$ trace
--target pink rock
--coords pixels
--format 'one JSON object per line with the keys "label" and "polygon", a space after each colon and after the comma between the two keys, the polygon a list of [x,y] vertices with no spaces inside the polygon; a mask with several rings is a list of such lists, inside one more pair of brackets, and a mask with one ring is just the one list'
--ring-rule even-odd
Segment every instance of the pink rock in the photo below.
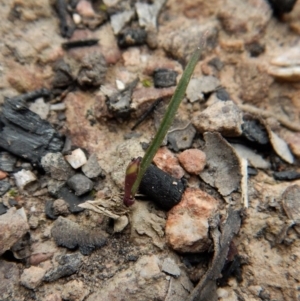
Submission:
{"label": "pink rock", "polygon": [[84,0],[80,0],[77,5],[76,7],[77,11],[81,16],[92,17],[95,15],[94,9],[93,8],[91,2]]}
{"label": "pink rock", "polygon": [[172,152],[166,147],[161,147],[157,152],[153,160],[157,167],[168,173],[172,176],[178,179],[182,178],[184,174],[184,170],[182,168],[179,164],[178,160]]}
{"label": "pink rock", "polygon": [[200,150],[196,149],[188,149],[179,154],[178,159],[180,163],[188,173],[193,174],[198,174],[203,170],[206,163],[206,156],[204,152]]}
{"label": "pink rock", "polygon": [[174,207],[169,211],[166,226],[166,235],[167,243],[175,250],[179,252],[201,252],[206,251],[212,242],[208,236],[208,228],[209,226],[208,219],[214,215],[218,207],[218,201],[211,196],[199,189],[195,188],[187,188],[180,203]]}
{"label": "pink rock", "polygon": [[21,284],[30,289],[34,289],[35,288],[41,283],[46,271],[43,269],[39,267],[32,266],[29,268],[24,270],[21,276]]}
{"label": "pink rock", "polygon": [[5,251],[10,249],[13,245],[15,243],[29,230],[29,226],[25,219],[17,212],[16,208],[12,207],[14,208],[9,209],[6,213],[0,216],[0,255],[2,255]]}

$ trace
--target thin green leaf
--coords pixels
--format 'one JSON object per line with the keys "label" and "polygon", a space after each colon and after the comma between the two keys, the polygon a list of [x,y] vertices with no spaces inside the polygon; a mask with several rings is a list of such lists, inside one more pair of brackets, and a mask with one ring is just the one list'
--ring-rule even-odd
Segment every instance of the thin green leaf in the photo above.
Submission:
{"label": "thin green leaf", "polygon": [[202,41],[200,46],[196,49],[186,67],[180,80],[173,96],[169,104],[165,114],[158,130],[151,144],[148,148],[141,162],[140,169],[135,182],[131,190],[132,196],[136,194],[141,181],[144,174],[151,163],[157,151],[161,145],[165,136],[167,133],[174,119],[175,115],[182,100],[183,99],[189,82],[196,65],[199,60],[204,44]]}

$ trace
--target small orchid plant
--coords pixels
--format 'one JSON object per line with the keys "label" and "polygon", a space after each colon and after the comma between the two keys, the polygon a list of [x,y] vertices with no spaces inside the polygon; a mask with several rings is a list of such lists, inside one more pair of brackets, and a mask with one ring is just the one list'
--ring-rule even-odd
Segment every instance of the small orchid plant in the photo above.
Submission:
{"label": "small orchid plant", "polygon": [[204,35],[204,38],[202,38],[200,45],[195,51],[189,61],[185,69],[166,111],[159,128],[152,142],[148,148],[143,158],[140,157],[132,159],[127,168],[125,178],[125,190],[124,194],[123,203],[128,207],[134,204],[134,198],[144,174],[151,163],[155,155],[170,127],[181,102],[184,97],[187,87],[196,65],[199,60],[201,54],[204,47],[204,41],[206,35]]}

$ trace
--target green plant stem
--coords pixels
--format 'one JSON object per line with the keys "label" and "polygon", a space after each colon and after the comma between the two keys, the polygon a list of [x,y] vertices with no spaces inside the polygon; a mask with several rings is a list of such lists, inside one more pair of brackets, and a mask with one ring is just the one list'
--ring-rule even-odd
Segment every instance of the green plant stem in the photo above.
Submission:
{"label": "green plant stem", "polygon": [[165,114],[158,130],[151,144],[148,148],[141,162],[140,169],[135,182],[131,190],[132,196],[134,197],[137,191],[143,176],[147,169],[151,163],[157,151],[161,145],[163,140],[169,129],[173,121],[179,106],[181,102],[185,95],[186,89],[196,65],[199,60],[202,51],[204,46],[203,38],[200,46],[196,49],[188,63],[179,82],[174,94],[169,104]]}

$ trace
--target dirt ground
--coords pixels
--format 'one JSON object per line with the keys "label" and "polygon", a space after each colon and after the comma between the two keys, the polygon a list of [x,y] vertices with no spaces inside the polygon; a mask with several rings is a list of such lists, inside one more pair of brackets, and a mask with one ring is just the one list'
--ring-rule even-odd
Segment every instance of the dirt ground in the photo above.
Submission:
{"label": "dirt ground", "polygon": [[[133,131],[138,118],[159,98],[163,98],[161,105],[168,102],[175,90],[175,85],[155,87],[154,71],[161,68],[177,71],[177,84],[187,63],[202,36],[206,38],[206,46],[191,78],[198,79],[205,77],[209,80],[200,91],[187,93],[176,116],[178,122],[173,129],[186,129],[200,112],[212,106],[216,100],[231,100],[244,116],[251,114],[267,128],[269,139],[273,133],[281,137],[278,149],[273,141],[267,148],[254,143],[247,146],[267,164],[256,168],[256,174],[248,177],[246,192],[249,204],[246,209],[243,201],[245,190],[239,179],[237,188],[224,195],[221,187],[210,183],[204,176],[192,175],[180,167],[190,189],[198,187],[216,200],[222,221],[227,215],[229,207],[243,211],[240,230],[233,240],[240,263],[226,280],[219,285],[210,300],[289,301],[300,300],[300,178],[279,180],[274,178],[274,172],[288,171],[299,172],[300,142],[300,2],[288,13],[274,13],[268,2],[263,0],[184,0],[131,1],[123,0],[90,1],[86,0],[69,1],[64,16],[62,8],[64,1],[34,0],[9,0],[0,2],[0,77],[1,105],[9,98],[43,88],[52,92],[40,103],[36,99],[26,102],[30,108],[48,121],[56,131],[69,139],[72,149],[81,148],[88,157],[95,154],[102,171],[96,177],[92,177],[93,189],[89,194],[90,199],[109,201],[108,209],[118,218],[86,209],[75,211],[53,202],[64,197],[51,195],[50,187],[64,185],[67,179],[59,180],[32,161],[18,157],[13,171],[1,174],[1,181],[8,181],[12,187],[1,198],[1,203],[9,207],[24,208],[25,222],[20,222],[11,208],[11,219],[1,220],[10,213],[0,215],[0,243],[5,245],[5,233],[14,233],[17,239],[0,253],[0,301],[38,300],[47,301],[72,300],[84,301],[109,300],[153,301],[164,300],[188,300],[194,288],[207,271],[212,261],[213,247],[210,234],[205,234],[208,242],[205,252],[176,252],[166,237],[166,223],[171,214],[157,207],[149,197],[126,209],[122,204],[125,168],[132,158],[145,155],[143,145],[150,142],[155,133],[160,113],[158,109]],[[207,152],[205,132],[211,131],[209,121],[202,131],[196,130],[188,149],[197,148]],[[36,177],[34,186],[20,188],[14,174],[23,168],[31,170]],[[208,121],[213,116],[224,124],[219,131],[231,144],[240,143],[242,134],[226,134],[229,127],[226,120],[207,113]],[[67,49],[65,42],[92,39],[91,45]],[[118,231],[114,227],[119,216],[125,216],[125,228]],[[176,158],[184,149],[175,149],[169,141],[168,147]],[[128,105],[118,102],[119,108],[113,101],[115,95],[121,99],[130,99]],[[225,175],[220,185],[225,185],[231,174]],[[226,155],[221,159],[231,165],[230,159]],[[170,165],[180,166],[176,159]],[[0,152],[8,150],[0,144]]]}

